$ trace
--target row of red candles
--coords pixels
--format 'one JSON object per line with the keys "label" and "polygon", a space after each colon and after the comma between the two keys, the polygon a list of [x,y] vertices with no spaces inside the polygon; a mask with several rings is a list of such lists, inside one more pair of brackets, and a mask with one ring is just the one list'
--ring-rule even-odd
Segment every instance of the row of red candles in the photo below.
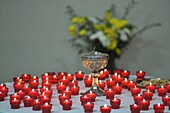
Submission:
{"label": "row of red candles", "polygon": [[[132,82],[129,82],[129,80],[125,78],[124,80],[122,79],[123,77],[116,74],[115,74],[110,77],[112,78],[106,81],[107,87],[108,88],[112,88],[105,91],[106,93],[106,98],[110,99],[115,100],[114,95],[109,97],[108,96],[108,95],[113,93],[108,93],[112,91],[115,93],[113,94],[121,94],[122,87],[126,87],[130,86],[129,90],[130,89],[132,93],[132,94],[135,98],[136,94],[139,94],[140,92],[140,88],[134,87],[136,84]],[[31,82],[39,82],[38,81],[38,77],[32,77],[28,74],[25,74],[20,77],[23,79],[14,78],[14,86],[15,92],[23,98],[22,91],[27,91],[23,89],[28,89],[30,90],[24,93],[26,94],[29,92],[27,98],[36,98],[35,95],[39,95],[38,94],[36,89],[38,86],[40,84],[36,85],[32,83],[31,85]],[[51,87],[51,82],[54,83],[54,79],[51,78],[57,78],[57,79],[56,80],[56,81],[60,80],[58,81],[63,82],[57,85],[58,92],[60,93],[63,91],[61,90],[66,90],[66,85],[68,85],[68,80],[67,76],[68,77],[67,73],[58,73],[58,76],[53,75],[55,74],[54,73],[50,73],[42,75],[42,86],[48,87],[44,89],[46,89]],[[78,82],[71,82],[70,81],[69,87],[70,86],[70,90],[73,95],[78,95],[79,90],[78,83]],[[150,91],[144,91],[149,93],[152,95],[153,92],[151,91],[155,91],[154,86],[154,85],[149,84],[150,87],[146,87],[146,88],[152,90]],[[82,76],[83,76],[84,76],[84,73],[82,72],[76,72],[81,75],[81,77],[78,78],[78,80],[82,80]],[[29,82],[30,87],[22,87],[24,86],[24,82]],[[52,104],[48,103],[43,103],[43,104],[42,108],[44,108],[43,106],[49,106]],[[133,84],[132,85],[128,85],[126,86],[123,81],[128,81],[129,84]],[[12,98],[12,94],[10,100],[16,100],[18,99],[16,98]],[[90,76],[86,76],[85,80],[91,78]],[[163,94],[163,95],[161,94],[160,96],[164,96],[167,98],[169,97],[164,95],[167,93]],[[125,71],[126,74],[128,72],[130,76],[130,71],[129,73],[129,71]],[[118,83],[120,83],[116,85],[112,82]],[[138,108],[138,104],[133,105],[136,107],[137,106]],[[145,97],[145,98],[148,102],[149,99]],[[72,86],[74,86],[73,89],[75,90],[71,90],[72,88]],[[31,88],[35,88],[35,89],[33,89],[30,91]],[[61,79],[59,79],[63,77],[64,80]],[[65,82],[65,77],[66,79],[67,82]],[[73,77],[72,81],[74,79],[74,75]],[[159,94],[159,88],[158,90],[158,94]],[[19,84],[18,88],[17,85],[17,84]],[[129,76],[125,76],[128,78]],[[75,85],[71,85],[70,84],[74,84]],[[43,89],[43,87],[39,90]],[[115,90],[118,89],[119,91]],[[162,90],[164,88],[160,89]],[[135,93],[135,94],[133,93],[134,91]],[[24,100],[26,98],[25,96]],[[146,101],[144,100],[143,100],[144,102]],[[12,101],[10,101],[11,104]],[[35,94],[33,93],[36,92]],[[41,93],[43,94],[42,91]],[[145,94],[144,92],[143,95]],[[70,100],[65,100],[68,101]],[[13,108],[12,105],[11,107]],[[106,75],[108,75],[107,73]],[[77,79],[77,75],[76,78]],[[58,79],[57,77],[59,77]],[[55,82],[57,83],[59,82]],[[122,82],[122,86],[121,84]],[[54,76],[51,76],[52,75]],[[117,78],[119,79],[116,79]],[[117,80],[119,81],[116,81]],[[65,87],[62,87],[63,86]],[[139,92],[136,92],[137,91]],[[160,91],[161,92],[163,91]],[[113,98],[110,98],[111,97]],[[135,102],[136,104],[136,101]],[[61,103],[62,105],[62,102]]]}

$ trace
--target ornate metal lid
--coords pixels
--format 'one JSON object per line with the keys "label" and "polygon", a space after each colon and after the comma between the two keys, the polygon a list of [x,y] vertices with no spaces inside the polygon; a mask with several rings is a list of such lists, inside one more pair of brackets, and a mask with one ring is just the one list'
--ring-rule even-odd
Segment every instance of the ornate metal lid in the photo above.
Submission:
{"label": "ornate metal lid", "polygon": [[91,52],[83,54],[81,56],[82,59],[89,59],[93,60],[102,59],[108,59],[109,57],[109,55],[105,53],[103,53],[96,51],[91,51]]}

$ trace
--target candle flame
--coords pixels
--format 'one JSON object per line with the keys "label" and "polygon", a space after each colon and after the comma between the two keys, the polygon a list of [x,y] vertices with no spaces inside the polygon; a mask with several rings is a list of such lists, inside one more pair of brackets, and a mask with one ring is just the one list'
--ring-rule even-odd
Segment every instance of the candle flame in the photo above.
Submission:
{"label": "candle flame", "polygon": [[45,105],[48,105],[48,102],[46,102]]}
{"label": "candle flame", "polygon": [[65,92],[64,94],[63,92],[63,96],[66,96]]}
{"label": "candle flame", "polygon": [[63,85],[63,82],[61,82],[60,85]]}
{"label": "candle flame", "polygon": [[78,74],[81,74],[82,72],[83,71],[79,71]]}
{"label": "candle flame", "polygon": [[147,100],[143,99],[143,103],[144,102]]}
{"label": "candle flame", "polygon": [[127,78],[124,78],[124,81],[127,81]]}
{"label": "candle flame", "polygon": [[30,96],[28,96],[26,97],[30,99]]}
{"label": "candle flame", "polygon": [[39,102],[39,100],[37,99],[34,101]]}
{"label": "candle flame", "polygon": [[87,97],[85,94],[84,97]]}
{"label": "candle flame", "polygon": [[149,88],[147,91],[148,92],[150,92]]}
{"label": "candle flame", "polygon": [[118,75],[118,78],[121,78],[121,75]]}
{"label": "candle flame", "polygon": [[56,78],[56,75],[52,76],[55,78]]}
{"label": "candle flame", "polygon": [[142,73],[144,71],[140,70],[139,73]]}
{"label": "candle flame", "polygon": [[75,88],[76,86],[77,85],[72,86]]}
{"label": "candle flame", "polygon": [[138,106],[136,105],[138,104],[134,104],[134,107]]}
{"label": "candle flame", "polygon": [[66,99],[65,102],[68,102],[70,100]]}
{"label": "candle flame", "polygon": [[24,74],[24,76],[27,76],[27,74]]}
{"label": "candle flame", "polygon": [[73,83],[76,81],[72,80],[72,84]]}
{"label": "candle flame", "polygon": [[168,98],[170,96],[167,95],[164,97]]}
{"label": "candle flame", "polygon": [[134,81],[130,81],[131,85],[133,82]]}
{"label": "candle flame", "polygon": [[90,90],[91,95],[92,93],[92,91]]}
{"label": "candle flame", "polygon": [[116,86],[119,86],[118,82],[117,84],[116,82]]}
{"label": "candle flame", "polygon": [[15,96],[19,94],[15,93],[14,93]]}
{"label": "candle flame", "polygon": [[111,91],[113,90],[109,88],[109,91]]}
{"label": "candle flame", "polygon": [[164,88],[163,84],[162,86],[161,84],[161,88]]}
{"label": "candle flame", "polygon": [[134,87],[135,88],[137,88],[136,84]]}
{"label": "candle flame", "polygon": [[104,104],[104,107],[107,107],[107,104]]}
{"label": "candle flame", "polygon": [[64,81],[66,79],[64,75],[63,77]]}
{"label": "candle flame", "polygon": [[100,74],[103,74],[105,72],[101,71],[100,70]]}
{"label": "candle flame", "polygon": [[71,74],[66,75],[69,76],[71,76]]}
{"label": "candle flame", "polygon": [[45,76],[48,76],[48,73],[45,73]]}
{"label": "candle flame", "polygon": [[99,83],[102,83],[101,79],[100,81],[99,79]]}
{"label": "candle flame", "polygon": [[138,96],[141,96],[139,93]]}
{"label": "candle flame", "polygon": [[118,73],[114,73],[114,76],[118,76]]}
{"label": "candle flame", "polygon": [[17,98],[14,98],[14,100],[17,100]]}
{"label": "candle flame", "polygon": [[87,104],[90,104],[90,102],[87,102]]}
{"label": "candle flame", "polygon": [[151,81],[150,84],[151,85],[152,85]]}
{"label": "candle flame", "polygon": [[34,79],[36,79],[36,76],[33,76]]}
{"label": "candle flame", "polygon": [[110,78],[110,81],[112,81],[112,78]]}
{"label": "candle flame", "polygon": [[156,104],[159,106],[160,106],[160,103]]}
{"label": "candle flame", "polygon": [[66,91],[69,91],[69,88],[66,88]]}
{"label": "candle flame", "polygon": [[114,100],[117,100],[115,97]]}

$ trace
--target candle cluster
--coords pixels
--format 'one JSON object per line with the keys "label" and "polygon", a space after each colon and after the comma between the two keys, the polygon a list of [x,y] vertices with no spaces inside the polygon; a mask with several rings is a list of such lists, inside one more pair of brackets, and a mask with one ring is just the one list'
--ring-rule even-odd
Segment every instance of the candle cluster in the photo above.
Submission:
{"label": "candle cluster", "polygon": [[[79,81],[83,81],[86,88],[93,86],[93,78],[90,74],[84,77],[84,72],[79,71],[74,74],[68,74],[65,72],[58,72],[57,74],[54,72],[49,72],[42,74],[40,78],[36,76],[32,76],[29,74],[23,74],[19,77],[13,77],[13,83],[14,93],[10,95],[10,101],[11,109],[19,109],[22,101],[25,107],[31,107],[33,111],[42,110],[42,113],[51,113],[52,108],[52,104],[51,100],[55,89],[58,93],[58,101],[61,106],[63,110],[71,110],[73,103],[72,96],[79,95],[80,88]],[[132,98],[135,102],[128,106],[131,112],[132,113],[140,113],[141,110],[149,110],[151,102],[156,91],[158,95],[162,100],[162,103],[154,103],[153,106],[155,113],[163,113],[166,105],[168,106],[170,111],[170,97],[166,94],[170,92],[170,84],[165,85],[167,86],[162,86],[158,88],[152,83],[148,84],[144,90],[138,87],[136,82],[131,81],[129,78],[130,74],[130,71],[120,69],[114,70],[114,74],[110,74],[110,70],[105,69],[100,72],[98,84],[99,88],[105,92],[105,98],[109,101],[109,105],[105,104],[100,107],[100,113],[110,113],[112,109],[121,109],[121,98],[115,97],[118,95],[122,95],[122,90],[127,88],[127,91],[131,92]],[[93,112],[96,100],[96,96],[97,96],[95,92],[90,91],[86,94],[80,96],[80,101],[85,113],[86,112]],[[5,97],[8,96],[8,89],[5,84],[0,84],[0,101],[4,101]],[[143,71],[136,71],[136,81],[140,81],[144,79],[146,73]]]}

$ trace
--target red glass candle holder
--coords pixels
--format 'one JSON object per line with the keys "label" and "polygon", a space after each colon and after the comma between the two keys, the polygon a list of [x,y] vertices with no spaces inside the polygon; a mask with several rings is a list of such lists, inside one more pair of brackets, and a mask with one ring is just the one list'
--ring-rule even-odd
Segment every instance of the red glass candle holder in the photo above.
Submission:
{"label": "red glass candle holder", "polygon": [[46,103],[42,105],[42,113],[51,113],[52,105],[53,104]]}
{"label": "red glass candle holder", "polygon": [[127,79],[127,78],[123,78],[125,79],[121,82],[121,84],[123,88],[127,88],[127,86],[130,81],[130,80]]}
{"label": "red glass candle holder", "polygon": [[117,75],[119,76],[115,77],[115,82],[121,84],[121,82],[122,82],[124,78],[122,77],[120,76],[122,75]]}
{"label": "red glass candle holder", "polygon": [[104,106],[100,106],[100,112],[103,113],[110,113],[111,111],[111,106],[107,106],[106,103]]}
{"label": "red glass candle holder", "polygon": [[81,105],[83,105],[88,102],[90,102],[90,98],[85,95],[83,96],[84,95],[80,96]]}
{"label": "red glass candle holder", "polygon": [[130,107],[131,113],[140,113],[140,107],[136,104],[131,104]]}
{"label": "red glass candle holder", "polygon": [[116,85],[116,82],[114,80],[113,81],[111,77],[109,80],[106,80],[107,88],[111,88]]}
{"label": "red glass candle holder", "polygon": [[74,95],[78,95],[79,93],[79,88],[80,90],[79,86],[75,86],[75,85],[72,87],[70,87],[71,94]]}
{"label": "red glass candle holder", "polygon": [[119,109],[120,108],[121,100],[116,98],[112,99],[110,99],[110,102],[112,109]]}
{"label": "red glass candle holder", "polygon": [[170,93],[170,83],[168,84],[166,84],[165,88],[166,88],[168,93]]}
{"label": "red glass candle holder", "polygon": [[63,108],[63,110],[71,110],[72,102],[73,101],[69,99],[65,99],[67,100],[64,100],[62,104]]}
{"label": "red glass candle holder", "polygon": [[132,94],[132,96],[134,96],[138,95],[141,91],[141,89],[135,86],[135,87],[130,89]]}
{"label": "red glass candle holder", "polygon": [[24,97],[25,95],[25,92],[24,92],[21,90],[16,93],[21,97],[21,101]]}
{"label": "red glass candle holder", "polygon": [[67,73],[65,72],[58,72],[58,75],[61,80],[64,76],[67,76]]}
{"label": "red glass candle holder", "polygon": [[106,78],[108,78],[110,73],[110,70],[106,69],[104,69],[104,72],[106,76]]}
{"label": "red glass candle holder", "polygon": [[137,104],[143,100],[145,98],[141,95],[139,94],[135,96],[134,97],[135,104]]}
{"label": "red glass candle holder", "polygon": [[22,74],[21,77],[24,82],[28,83],[31,77],[31,75],[29,74]]}
{"label": "red glass candle holder", "polygon": [[143,80],[146,74],[147,73],[141,70],[140,71],[136,71],[136,73],[137,79],[135,80],[139,81]]}
{"label": "red glass candle holder", "polygon": [[170,101],[170,98],[167,94],[166,96],[162,96],[162,101],[165,106],[167,106],[169,101]]}
{"label": "red glass candle holder", "polygon": [[23,93],[24,91],[27,96],[29,94],[27,93],[31,91],[31,90],[30,86],[24,86],[22,89]]}
{"label": "red glass candle holder", "polygon": [[96,97],[96,93],[95,93],[91,91],[85,95],[88,95],[86,96],[90,98],[90,102],[95,102]]}
{"label": "red glass candle holder", "polygon": [[146,86],[146,90],[150,90],[151,92],[155,93],[156,85],[155,85],[151,83],[147,85]]}
{"label": "red glass candle holder", "polygon": [[64,75],[62,79],[60,79],[60,84],[61,82],[67,86],[69,82],[69,80],[65,78],[67,77],[65,76]]}
{"label": "red glass candle holder", "polygon": [[92,78],[88,77],[90,78],[84,79],[85,87],[92,87]]}
{"label": "red glass candle holder", "polygon": [[156,113],[163,113],[165,108],[163,104],[157,103],[159,104],[155,104],[154,103],[153,108],[155,112]]}
{"label": "red glass candle holder", "polygon": [[36,80],[30,80],[29,85],[31,88],[36,89],[38,88],[39,82]]}
{"label": "red glass candle holder", "polygon": [[120,73],[124,71],[121,69],[116,69],[115,68],[114,73],[120,74],[122,74]]}
{"label": "red glass candle holder", "polygon": [[143,99],[141,102],[139,102],[140,109],[143,110],[149,110],[150,101],[148,100]]}
{"label": "red glass candle holder", "polygon": [[0,91],[0,101],[4,101],[5,96],[3,92]]}
{"label": "red glass candle holder", "polygon": [[115,94],[115,93],[112,89],[108,89],[106,90],[105,91],[106,99],[113,99]]}
{"label": "red glass candle holder", "polygon": [[167,90],[167,89],[162,86],[160,86],[162,87],[157,89],[158,95],[159,96],[166,96]]}
{"label": "red glass candle holder", "polygon": [[144,99],[148,100],[152,100],[153,94],[154,93],[148,90],[147,91],[143,91],[143,93]]}
{"label": "red glass candle holder", "polygon": [[21,100],[20,100],[16,98],[15,98],[11,100],[10,101],[11,109],[19,109],[20,108]]}
{"label": "red glass candle holder", "polygon": [[57,83],[57,87],[58,93],[62,93],[62,91],[66,90],[66,85],[65,85],[62,83],[58,84]]}
{"label": "red glass candle holder", "polygon": [[69,87],[73,87],[74,85],[77,86],[78,86],[78,82],[73,80],[73,82],[72,80],[69,84]]}
{"label": "red glass candle holder", "polygon": [[0,87],[0,91],[3,93],[4,93],[5,96],[8,96],[8,88],[6,86],[1,88]]}
{"label": "red glass candle holder", "polygon": [[59,76],[55,75],[52,75],[51,82],[52,80],[52,84],[57,84],[59,80]]}
{"label": "red glass candle holder", "polygon": [[87,113],[92,113],[93,112],[94,104],[95,103],[89,102],[83,104],[84,112]]}
{"label": "red glass candle holder", "polygon": [[75,73],[76,79],[77,80],[83,80],[84,74],[84,72],[80,71],[79,71]]}
{"label": "red glass candle holder", "polygon": [[125,70],[121,72],[121,76],[124,78],[129,78],[130,75],[130,71]]}
{"label": "red glass candle holder", "polygon": [[122,90],[122,86],[120,86],[117,82],[116,86],[112,86],[114,87],[112,88],[115,92],[115,94],[121,94]]}
{"label": "red glass candle holder", "polygon": [[33,99],[29,97],[31,96],[25,96],[23,100],[24,104],[24,107],[31,107],[32,105]]}
{"label": "red glass candle holder", "polygon": [[66,96],[65,92],[64,94],[58,96],[60,103],[61,104],[62,104],[64,100],[69,99],[69,98],[70,97]]}
{"label": "red glass candle holder", "polygon": [[100,73],[98,77],[99,80],[105,80],[106,76],[106,72],[105,74],[104,71],[100,71]]}
{"label": "red glass candle holder", "polygon": [[31,98],[36,99],[37,99],[38,94],[38,90],[36,89],[32,89],[28,94]]}
{"label": "red glass candle holder", "polygon": [[136,87],[136,82],[130,81],[127,85],[128,90],[131,90],[129,89],[134,88],[135,85]]}
{"label": "red glass candle holder", "polygon": [[73,81],[74,79],[74,74],[68,74],[66,77],[66,79],[70,80],[68,81]]}
{"label": "red glass candle holder", "polygon": [[33,112],[34,111],[38,111],[41,110],[41,104],[40,100],[36,99],[37,100],[33,100],[32,107]]}
{"label": "red glass candle holder", "polygon": [[70,100],[71,98],[71,91],[68,89],[66,89],[66,90],[62,92],[62,96],[64,94],[69,97]]}

